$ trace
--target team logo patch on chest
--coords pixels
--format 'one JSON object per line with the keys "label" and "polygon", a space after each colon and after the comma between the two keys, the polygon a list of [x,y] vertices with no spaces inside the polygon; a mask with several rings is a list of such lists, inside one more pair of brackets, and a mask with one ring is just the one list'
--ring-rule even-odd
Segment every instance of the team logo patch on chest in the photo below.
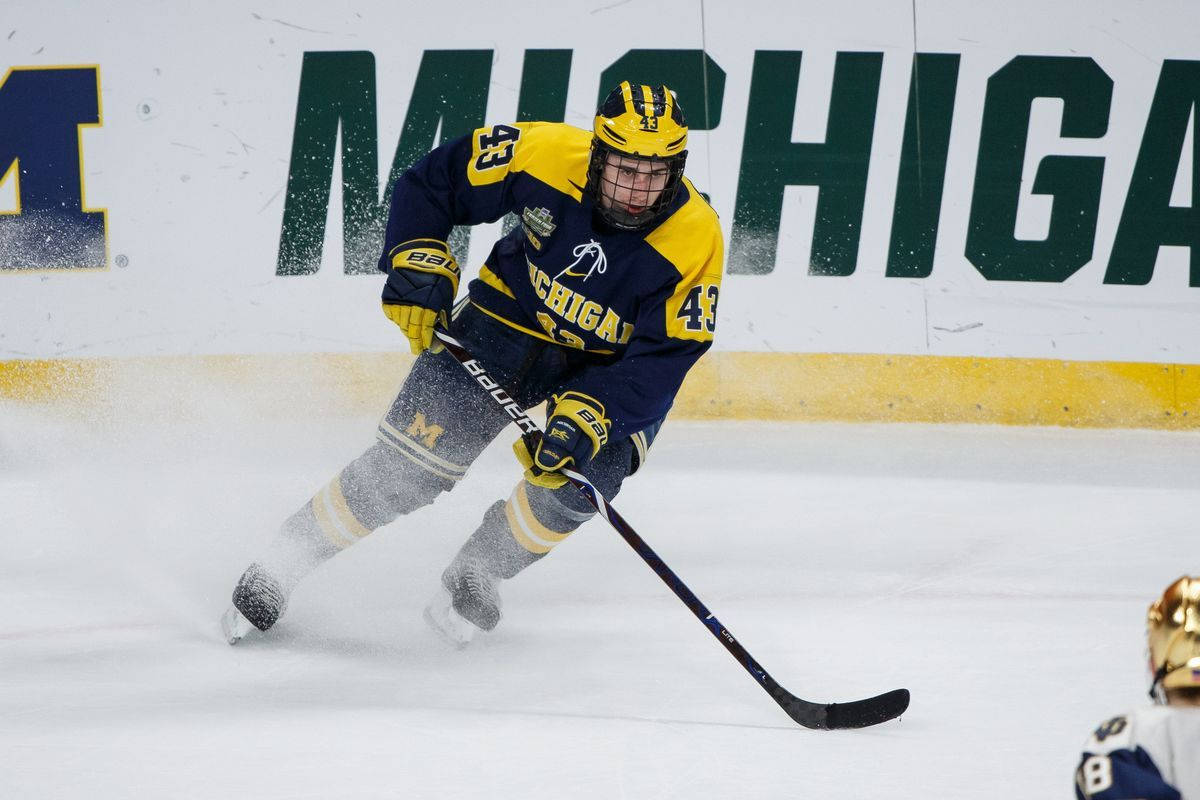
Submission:
{"label": "team logo patch on chest", "polygon": [[557,227],[548,209],[544,208],[531,209],[526,207],[522,214],[522,221],[528,231],[542,237],[549,237]]}

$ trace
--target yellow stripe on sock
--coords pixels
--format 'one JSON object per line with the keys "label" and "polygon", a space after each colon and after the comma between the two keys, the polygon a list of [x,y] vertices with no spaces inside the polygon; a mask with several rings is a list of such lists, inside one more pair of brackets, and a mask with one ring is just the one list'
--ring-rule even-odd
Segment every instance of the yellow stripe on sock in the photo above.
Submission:
{"label": "yellow stripe on sock", "polygon": [[357,539],[361,539],[371,533],[371,529],[364,526],[358,521],[349,507],[341,487],[340,474],[329,483],[328,490],[331,504],[336,516],[346,530]]}
{"label": "yellow stripe on sock", "polygon": [[311,499],[311,506],[320,529],[331,544],[339,550],[343,550],[353,544],[353,539],[348,538],[339,529],[331,517],[325,503],[324,496],[328,487],[319,492]]}
{"label": "yellow stripe on sock", "polygon": [[504,509],[510,531],[517,542],[529,552],[537,554],[547,554],[551,548],[536,542],[525,532],[520,522],[515,515],[511,500],[505,504]]}
{"label": "yellow stripe on sock", "polygon": [[527,489],[528,485],[526,481],[522,480],[515,489],[513,495],[517,502],[517,507],[516,511],[519,517],[527,521],[527,527],[532,534],[552,547],[562,541],[569,536],[571,532],[557,532],[546,527],[538,520],[531,507],[528,496]]}

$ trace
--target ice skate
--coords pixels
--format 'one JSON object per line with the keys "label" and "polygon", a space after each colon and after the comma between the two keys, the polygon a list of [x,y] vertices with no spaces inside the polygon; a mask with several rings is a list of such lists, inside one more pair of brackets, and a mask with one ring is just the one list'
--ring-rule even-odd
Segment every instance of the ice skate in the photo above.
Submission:
{"label": "ice skate", "polygon": [[481,631],[492,631],[497,625],[501,616],[501,602],[497,587],[500,580],[487,574],[476,564],[457,560],[443,573],[438,592],[425,608],[424,619],[441,637],[454,646],[460,648],[464,647]]}
{"label": "ice skate", "polygon": [[236,607],[231,605],[222,616],[221,621],[222,632],[227,642],[232,645],[237,643],[254,629],[253,624],[241,614]]}
{"label": "ice skate", "polygon": [[453,607],[452,598],[448,590],[439,585],[438,591],[425,607],[423,614],[425,621],[444,641],[458,649],[466,648],[480,629],[460,615]]}
{"label": "ice skate", "polygon": [[286,608],[287,596],[281,583],[258,563],[254,563],[244,572],[234,590],[232,600],[233,605],[226,611],[221,620],[222,630],[229,644],[235,644],[254,629],[266,631],[276,622]]}

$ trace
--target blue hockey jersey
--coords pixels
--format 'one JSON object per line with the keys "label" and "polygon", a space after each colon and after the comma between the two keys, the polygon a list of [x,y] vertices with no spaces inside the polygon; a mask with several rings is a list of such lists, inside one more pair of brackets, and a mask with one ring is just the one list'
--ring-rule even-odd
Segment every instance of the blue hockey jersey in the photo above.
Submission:
{"label": "blue hockey jersey", "polygon": [[453,226],[494,222],[512,211],[521,223],[496,243],[468,288],[469,300],[483,312],[531,336],[591,354],[587,366],[569,387],[601,400],[612,422],[611,437],[628,436],[657,422],[667,413],[688,370],[713,342],[724,254],[723,240],[716,214],[685,177],[668,215],[647,231],[619,231],[595,222],[591,197],[585,190],[592,133],[568,124],[535,122],[485,127],[434,149],[399,178],[393,193],[380,270],[389,271],[391,250],[400,243],[421,238],[447,239]]}

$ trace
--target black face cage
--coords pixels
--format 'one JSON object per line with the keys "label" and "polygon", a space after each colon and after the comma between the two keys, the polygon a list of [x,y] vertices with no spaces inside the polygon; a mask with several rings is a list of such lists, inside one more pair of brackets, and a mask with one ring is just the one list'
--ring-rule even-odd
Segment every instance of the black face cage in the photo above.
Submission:
{"label": "black face cage", "polygon": [[[615,149],[598,140],[593,140],[588,171],[588,188],[593,200],[595,211],[608,225],[621,230],[640,230],[652,225],[664,216],[677,195],[682,179],[687,151],[671,156],[663,157],[653,156],[645,157],[632,155]],[[635,214],[618,205],[615,199],[615,193],[618,188],[633,189],[604,179],[604,167],[609,154],[621,159],[634,160],[656,164],[665,164],[668,168],[668,176],[664,187],[658,198],[641,211]],[[612,199],[609,207],[605,207],[604,197]]]}

